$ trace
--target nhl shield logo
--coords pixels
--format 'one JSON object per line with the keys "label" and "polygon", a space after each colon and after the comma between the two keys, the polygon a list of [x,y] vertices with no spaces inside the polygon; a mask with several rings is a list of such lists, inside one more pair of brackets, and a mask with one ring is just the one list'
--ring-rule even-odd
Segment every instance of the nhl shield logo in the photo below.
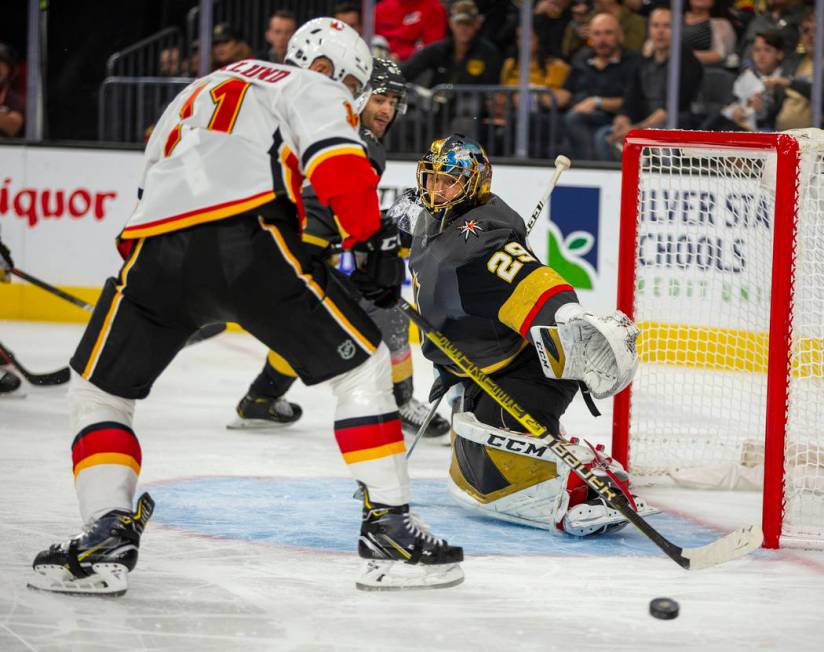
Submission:
{"label": "nhl shield logo", "polygon": [[338,353],[343,360],[349,360],[354,356],[356,351],[355,346],[351,339],[347,339],[341,344],[337,348]]}

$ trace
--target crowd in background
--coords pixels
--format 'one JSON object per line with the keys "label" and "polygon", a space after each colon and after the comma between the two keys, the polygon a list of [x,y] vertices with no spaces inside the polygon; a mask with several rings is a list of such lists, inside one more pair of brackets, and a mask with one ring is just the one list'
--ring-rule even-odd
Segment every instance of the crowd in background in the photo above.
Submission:
{"label": "crowd in background", "polygon": [[[666,94],[673,17],[667,3],[643,0],[535,0],[529,52],[530,128],[539,135],[550,119],[559,122],[563,151],[582,160],[619,160],[622,137],[633,127],[662,127],[667,123]],[[809,0],[685,0],[679,51],[681,70],[678,127],[692,129],[772,131],[811,125],[812,56],[816,18]],[[519,8],[509,0],[380,0],[375,4],[373,53],[396,60],[414,90],[407,121],[424,120],[433,109],[443,114],[451,126],[491,143],[512,131],[520,99],[513,89],[519,85]],[[213,69],[251,56],[282,64],[289,39],[299,25],[294,14],[285,8],[274,11],[265,26],[264,45],[256,52],[235,25],[219,22],[213,29],[211,59]],[[447,86],[502,86],[497,92],[484,87],[470,112],[451,101],[414,103],[415,96],[428,98],[425,90]],[[19,97],[8,86],[16,65],[0,50],[0,134],[16,135],[7,125],[8,114],[19,110]],[[178,47],[160,52],[159,73],[169,76],[196,76],[199,59],[196,41],[185,58]],[[361,2],[339,2],[332,11],[335,16],[362,32]],[[530,156],[547,156],[553,144],[538,136],[530,141]]]}

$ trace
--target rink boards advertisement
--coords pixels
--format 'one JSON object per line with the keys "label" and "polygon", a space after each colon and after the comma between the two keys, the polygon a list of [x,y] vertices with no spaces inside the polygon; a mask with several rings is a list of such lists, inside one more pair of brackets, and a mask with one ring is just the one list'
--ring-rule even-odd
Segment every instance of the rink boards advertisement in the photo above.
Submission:
{"label": "rink boards advertisement", "polygon": [[772,252],[772,225],[775,208],[774,192],[762,185],[759,178],[737,178],[733,185],[721,177],[705,176],[700,177],[646,174],[642,175],[640,184],[636,273],[636,319],[656,318],[684,324],[712,324],[716,328],[763,330],[768,326]]}
{"label": "rink boards advertisement", "polygon": [[[0,236],[12,251],[16,267],[93,302],[106,277],[117,274],[121,261],[113,243],[134,208],[142,158],[142,152],[97,149],[2,146],[0,150]],[[529,238],[534,252],[563,275],[578,290],[582,301],[593,310],[606,311],[614,309],[617,273],[620,172],[616,170],[571,169],[565,172]],[[16,279],[12,284],[0,284],[0,318],[66,321],[85,321],[89,314]],[[495,165],[492,189],[528,221],[554,170],[548,162],[547,167]],[[381,205],[387,208],[398,193],[415,184],[415,162],[389,161],[380,185]]]}

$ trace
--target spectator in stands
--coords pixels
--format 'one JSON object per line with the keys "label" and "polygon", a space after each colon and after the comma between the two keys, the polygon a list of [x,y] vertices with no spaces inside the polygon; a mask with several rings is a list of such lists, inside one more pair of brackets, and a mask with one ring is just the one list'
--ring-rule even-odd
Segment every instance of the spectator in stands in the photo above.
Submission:
{"label": "spectator in stands", "polygon": [[[729,58],[734,54],[737,38],[727,9],[724,0],[686,0],[682,36],[682,43],[690,48],[697,59],[704,65],[725,66]],[[737,54],[734,61],[730,61],[732,67],[737,67]]]}
{"label": "spectator in stands", "polygon": [[496,46],[499,52],[503,54],[508,53],[515,44],[515,31],[520,21],[518,9],[511,0],[474,0],[482,18],[482,25],[479,35]]}
{"label": "spectator in stands", "polygon": [[399,61],[406,61],[416,52],[425,46],[444,39],[447,34],[447,14],[440,0],[384,0],[376,4],[374,13],[375,33],[386,38],[393,58]]}
{"label": "spectator in stands", "polygon": [[297,25],[295,16],[291,11],[285,10],[277,10],[270,16],[268,28],[265,34],[266,47],[259,53],[256,58],[274,63],[284,63],[288,41],[295,32]]}
{"label": "spectator in stands", "polygon": [[[499,53],[493,44],[478,36],[481,21],[477,7],[471,0],[460,0],[451,5],[449,22],[450,34],[447,38],[427,46],[400,66],[405,78],[413,83],[430,88],[445,84],[460,85],[499,85],[501,65]],[[456,132],[476,137],[479,123],[487,120],[494,110],[494,97],[462,91],[453,93],[437,93],[431,108],[420,104],[406,119],[420,126],[434,114],[445,131]]]}
{"label": "spectator in stands", "polygon": [[25,112],[25,101],[17,95],[11,87],[12,82],[17,72],[17,62],[16,57],[10,47],[0,42],[0,137],[15,137],[22,136]]}
{"label": "spectator in stands", "polygon": [[[558,91],[563,87],[571,67],[563,59],[549,55],[544,51],[542,42],[538,38],[533,26],[532,36],[529,41],[530,49],[529,86],[537,91],[546,90]],[[530,93],[530,142],[529,157],[547,157],[549,149],[550,120],[553,103],[549,93]],[[509,94],[500,93],[496,95],[494,117],[489,122],[499,127],[508,128],[514,127],[514,114],[519,110],[520,98],[519,93]],[[520,84],[520,69],[518,55],[506,59],[502,67],[500,85],[514,88]],[[520,40],[521,28],[517,28],[517,39]]]}
{"label": "spectator in stands", "polygon": [[[814,8],[809,8],[802,16],[799,29],[800,34],[799,47],[801,51],[788,54],[782,67],[782,74],[766,77],[763,81],[768,90],[777,90],[780,106],[776,119],[776,130],[781,131],[788,129],[808,127],[812,126],[812,111],[811,102],[813,73],[815,68],[813,60],[815,39],[816,17]],[[824,62],[819,62],[819,72]]]}
{"label": "spectator in stands", "polygon": [[544,51],[551,56],[563,56],[561,48],[566,27],[571,22],[570,0],[537,0],[533,10],[533,24]]}
{"label": "spectator in stands", "polygon": [[616,16],[611,13],[599,13],[592,19],[590,29],[590,47],[579,51],[573,59],[571,71],[564,87],[556,93],[560,107],[570,107],[563,119],[573,158],[584,160],[595,160],[594,135],[598,129],[612,124],[613,118],[623,105],[624,93],[639,60],[638,53],[625,51],[622,47],[622,32]]}
{"label": "spectator in stands", "polygon": [[573,0],[570,8],[571,20],[567,25],[564,32],[561,48],[562,56],[569,61],[579,50],[587,45],[589,38],[590,22],[593,16],[591,0]]}
{"label": "spectator in stands", "polygon": [[647,30],[645,19],[626,7],[617,0],[594,0],[594,9],[596,14],[603,13],[611,13],[617,18],[623,34],[623,48],[626,50],[638,51],[640,52],[644,44]]}
{"label": "spectator in stands", "polygon": [[802,0],[767,0],[767,11],[757,13],[749,23],[740,44],[741,58],[744,63],[749,63],[752,44],[757,34],[772,31],[777,31],[781,33],[785,52],[789,54],[795,50],[799,37],[798,27],[805,10]]}
{"label": "spectator in stands", "polygon": [[243,39],[240,33],[228,23],[220,23],[214,26],[212,39],[213,43],[212,52],[212,64],[213,70],[235,62],[254,57],[251,48]]}
{"label": "spectator in stands", "polygon": [[169,47],[161,50],[159,57],[159,66],[158,70],[160,76],[176,77],[181,74],[180,48],[176,47]]}
{"label": "spectator in stands", "polygon": [[751,67],[746,68],[735,81],[733,90],[737,100],[716,114],[708,117],[701,126],[701,129],[716,131],[773,131],[775,127],[775,119],[779,109],[776,87],[767,88],[763,79],[782,76],[783,43],[780,32],[768,32],[756,35],[751,52],[753,62]]}
{"label": "spectator in stands", "polygon": [[[671,10],[667,7],[657,7],[651,11],[649,19],[649,37],[652,44],[652,54],[644,56],[635,69],[625,93],[623,103],[611,126],[602,127],[595,135],[596,152],[600,160],[620,160],[620,150],[624,137],[630,129],[663,127],[667,122],[667,84],[672,28]],[[681,55],[678,127],[690,129],[692,118],[689,109],[699,90],[703,74],[703,67],[689,49],[683,46],[679,48]]]}
{"label": "spectator in stands", "polygon": [[363,30],[361,7],[360,3],[350,2],[340,2],[334,8],[333,17],[348,25],[354,29],[361,35]]}
{"label": "spectator in stands", "polygon": [[420,82],[423,75],[427,74],[431,77],[423,84],[431,87],[441,84],[478,84],[495,85],[499,83],[501,66],[499,53],[493,44],[477,36],[482,22],[477,7],[472,0],[460,0],[451,5],[449,23],[450,35],[444,39],[425,47],[400,67],[407,80]]}

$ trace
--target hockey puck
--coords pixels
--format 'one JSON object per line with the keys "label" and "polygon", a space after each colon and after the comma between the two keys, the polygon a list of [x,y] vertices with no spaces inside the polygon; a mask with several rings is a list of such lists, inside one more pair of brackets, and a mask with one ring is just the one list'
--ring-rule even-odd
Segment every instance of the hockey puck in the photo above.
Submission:
{"label": "hockey puck", "polygon": [[674,600],[670,598],[657,598],[652,600],[651,601],[649,607],[650,614],[657,619],[669,620],[674,619],[679,615],[679,604]]}

